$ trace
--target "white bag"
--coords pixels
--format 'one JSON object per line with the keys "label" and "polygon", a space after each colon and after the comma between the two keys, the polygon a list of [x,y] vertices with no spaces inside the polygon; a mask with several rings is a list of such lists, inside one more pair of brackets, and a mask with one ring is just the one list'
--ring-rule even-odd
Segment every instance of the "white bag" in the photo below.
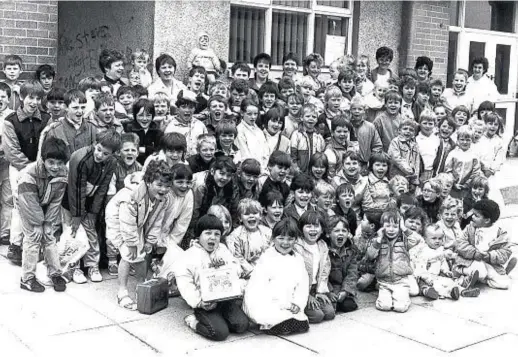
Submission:
{"label": "white bag", "polygon": [[57,244],[60,263],[62,267],[63,271],[65,271],[72,265],[76,263],[85,255],[89,248],[89,244],[87,236],[85,231],[81,224],[79,227],[74,238],[71,233],[71,227],[67,227],[65,226],[59,242]]}

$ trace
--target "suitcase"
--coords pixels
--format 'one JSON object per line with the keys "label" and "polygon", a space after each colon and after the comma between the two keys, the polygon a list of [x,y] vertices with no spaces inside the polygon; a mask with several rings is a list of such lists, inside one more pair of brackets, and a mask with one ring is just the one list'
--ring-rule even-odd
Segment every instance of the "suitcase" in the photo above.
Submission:
{"label": "suitcase", "polygon": [[136,292],[137,290],[137,310],[141,313],[150,315],[168,307],[168,283],[166,279],[162,278],[155,278],[137,285]]}

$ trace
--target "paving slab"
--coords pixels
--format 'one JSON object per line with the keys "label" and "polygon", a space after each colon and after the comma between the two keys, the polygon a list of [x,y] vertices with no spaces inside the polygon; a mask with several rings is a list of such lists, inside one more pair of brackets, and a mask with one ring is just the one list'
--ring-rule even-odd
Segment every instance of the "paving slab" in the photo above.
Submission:
{"label": "paving slab", "polygon": [[511,334],[507,334],[475,344],[471,345],[451,353],[451,357],[462,357],[485,356],[511,356],[518,351],[518,336]]}
{"label": "paving slab", "polygon": [[203,348],[199,348],[186,352],[187,355],[196,357],[211,356],[241,356],[246,355],[247,357],[266,356],[286,356],[309,357],[319,355],[317,353],[283,338],[261,334],[256,336],[240,339]]}
{"label": "paving slab", "polygon": [[1,295],[0,313],[2,324],[24,342],[28,344],[39,337],[44,337],[68,332],[109,325],[114,323],[105,317],[67,295],[63,293],[57,293],[52,290],[41,293],[36,293],[20,290],[20,293],[7,294]]}
{"label": "paving slab", "polygon": [[[115,322],[118,323],[143,319],[148,317],[148,315],[143,315],[135,311],[130,311],[118,306],[116,298],[118,289],[118,280],[111,277],[113,279],[106,279],[100,283],[89,283],[79,285],[74,283],[67,284],[66,294],[70,296]],[[129,291],[135,291],[135,280],[130,278]]]}
{"label": "paving slab", "polygon": [[79,331],[52,336],[33,342],[31,346],[40,356],[65,356],[84,355],[82,351],[87,348],[88,355],[93,356],[133,356],[146,357],[159,356],[158,352],[154,349],[117,326],[109,326]]}
{"label": "paving slab", "polygon": [[0,294],[11,293],[15,293],[21,291],[20,286],[21,268],[13,264],[5,258],[0,256]]}
{"label": "paving slab", "polygon": [[407,313],[386,312],[380,311],[372,307],[353,312],[348,314],[348,318],[398,335],[421,343],[428,346],[447,352],[461,348],[502,334],[502,332],[487,326],[472,322],[431,309],[414,304]]}
{"label": "paving slab", "polygon": [[188,328],[184,322],[184,317],[193,311],[187,309],[185,303],[180,299],[169,299],[173,300],[169,308],[151,316],[150,318],[137,321],[122,323],[119,326],[130,333],[153,347],[165,355],[175,355],[202,348],[206,348],[215,345],[225,344],[229,342],[254,336],[253,332],[247,332],[239,335],[231,334],[226,341],[222,342],[211,341],[204,338]]}
{"label": "paving slab", "polygon": [[30,350],[28,346],[24,344],[21,340],[4,326],[0,326],[0,347],[3,352],[9,352],[9,355],[13,356],[22,357],[32,357],[36,355]]}
{"label": "paving slab", "polygon": [[[348,317],[351,313],[339,315],[333,320],[321,323],[322,324],[311,325],[309,333],[284,337],[288,340],[310,349],[316,351],[325,356],[347,351],[347,355],[364,355],[368,351],[368,356],[383,355],[390,356],[398,354],[399,355],[401,351],[405,351],[404,355],[413,356],[428,357],[445,356],[444,352],[427,346],[420,343],[384,330],[354,320]],[[359,310],[360,313],[366,310]]]}

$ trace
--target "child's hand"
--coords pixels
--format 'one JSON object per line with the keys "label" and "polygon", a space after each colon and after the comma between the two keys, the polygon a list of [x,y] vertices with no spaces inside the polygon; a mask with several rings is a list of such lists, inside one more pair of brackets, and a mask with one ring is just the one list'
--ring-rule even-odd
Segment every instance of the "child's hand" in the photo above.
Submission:
{"label": "child's hand", "polygon": [[339,295],[333,292],[330,292],[329,294],[329,298],[332,303],[336,303],[338,301],[339,297]]}
{"label": "child's hand", "polygon": [[453,272],[449,271],[445,271],[447,272],[443,272],[443,276],[444,276],[448,278],[453,278]]}
{"label": "child's hand", "polygon": [[293,314],[298,314],[300,311],[300,307],[292,303],[289,309]]}
{"label": "child's hand", "polygon": [[71,222],[71,235],[74,239],[75,238],[77,231],[81,222],[82,217],[72,217]]}
{"label": "child's hand", "polygon": [[224,265],[225,265],[225,261],[220,257],[215,257],[212,261],[212,262],[214,268],[218,268]]}
{"label": "child's hand", "polygon": [[308,302],[308,308],[312,310],[319,309],[320,307],[320,303],[317,299],[317,298],[311,295],[309,295]]}
{"label": "child's hand", "polygon": [[331,304],[331,300],[329,298],[326,294],[322,294],[318,293],[320,294],[316,294],[316,298],[322,302],[322,303],[327,304]]}
{"label": "child's hand", "polygon": [[35,235],[35,237],[39,242],[42,239],[43,235],[43,226],[36,226],[32,228]]}
{"label": "child's hand", "polygon": [[459,191],[464,189],[465,187],[466,186],[458,183],[453,185],[455,186],[454,187],[458,190],[459,190]]}
{"label": "child's hand", "polygon": [[474,260],[481,261],[483,257],[483,254],[477,251],[474,255]]}
{"label": "child's hand", "polygon": [[215,309],[217,305],[215,302],[208,303],[206,302],[202,302],[201,304],[201,308],[207,311],[209,311]]}
{"label": "child's hand", "polygon": [[344,301],[344,300],[349,294],[348,292],[344,291],[340,291],[338,295],[338,297],[337,301],[340,302]]}
{"label": "child's hand", "polygon": [[129,255],[130,255],[130,259],[134,260],[135,259],[136,259],[138,251],[137,253],[137,246],[130,246],[132,247],[128,247]]}
{"label": "child's hand", "polygon": [[144,245],[144,252],[145,250],[146,254],[150,254],[151,253],[153,249],[153,245],[151,243],[147,242],[145,242]]}

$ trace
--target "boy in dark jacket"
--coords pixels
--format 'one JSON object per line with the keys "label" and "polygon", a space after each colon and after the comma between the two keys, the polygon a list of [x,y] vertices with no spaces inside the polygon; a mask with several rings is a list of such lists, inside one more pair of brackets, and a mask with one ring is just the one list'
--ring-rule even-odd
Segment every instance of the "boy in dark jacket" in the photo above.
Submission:
{"label": "boy in dark jacket", "polygon": [[409,308],[411,304],[410,297],[410,289],[408,281],[413,272],[410,261],[410,256],[408,250],[408,243],[406,235],[400,228],[400,215],[396,210],[391,210],[383,213],[380,221],[382,228],[379,232],[377,237],[367,249],[367,255],[370,260],[376,260],[376,278],[379,284],[379,294],[376,303],[376,308],[383,311],[388,311],[393,310],[397,312],[406,312]]}
{"label": "boy in dark jacket", "polygon": [[[99,282],[103,280],[99,270],[100,248],[96,228],[97,217],[104,205],[109,186],[117,165],[114,153],[120,149],[121,135],[112,129],[101,133],[97,133],[96,144],[81,149],[72,154],[69,164],[69,175],[67,192],[63,200],[63,227],[71,227],[71,234],[75,236],[80,224],[84,228],[90,245],[89,249],[83,258],[84,264],[88,269],[88,275],[93,282]],[[80,284],[87,282],[81,269],[76,268],[73,273],[73,281]]]}
{"label": "boy in dark jacket", "polygon": [[[17,194],[17,181],[20,171],[32,162],[36,161],[41,133],[46,125],[50,117],[48,114],[39,111],[39,104],[44,94],[43,86],[37,81],[33,80],[23,84],[20,90],[21,105],[16,111],[5,118],[4,123],[4,129],[2,137],[2,141],[5,157],[10,164],[9,171],[9,177],[14,198]],[[21,264],[22,256],[22,236],[18,210],[14,207],[12,214],[10,244],[7,257],[15,264]]]}

